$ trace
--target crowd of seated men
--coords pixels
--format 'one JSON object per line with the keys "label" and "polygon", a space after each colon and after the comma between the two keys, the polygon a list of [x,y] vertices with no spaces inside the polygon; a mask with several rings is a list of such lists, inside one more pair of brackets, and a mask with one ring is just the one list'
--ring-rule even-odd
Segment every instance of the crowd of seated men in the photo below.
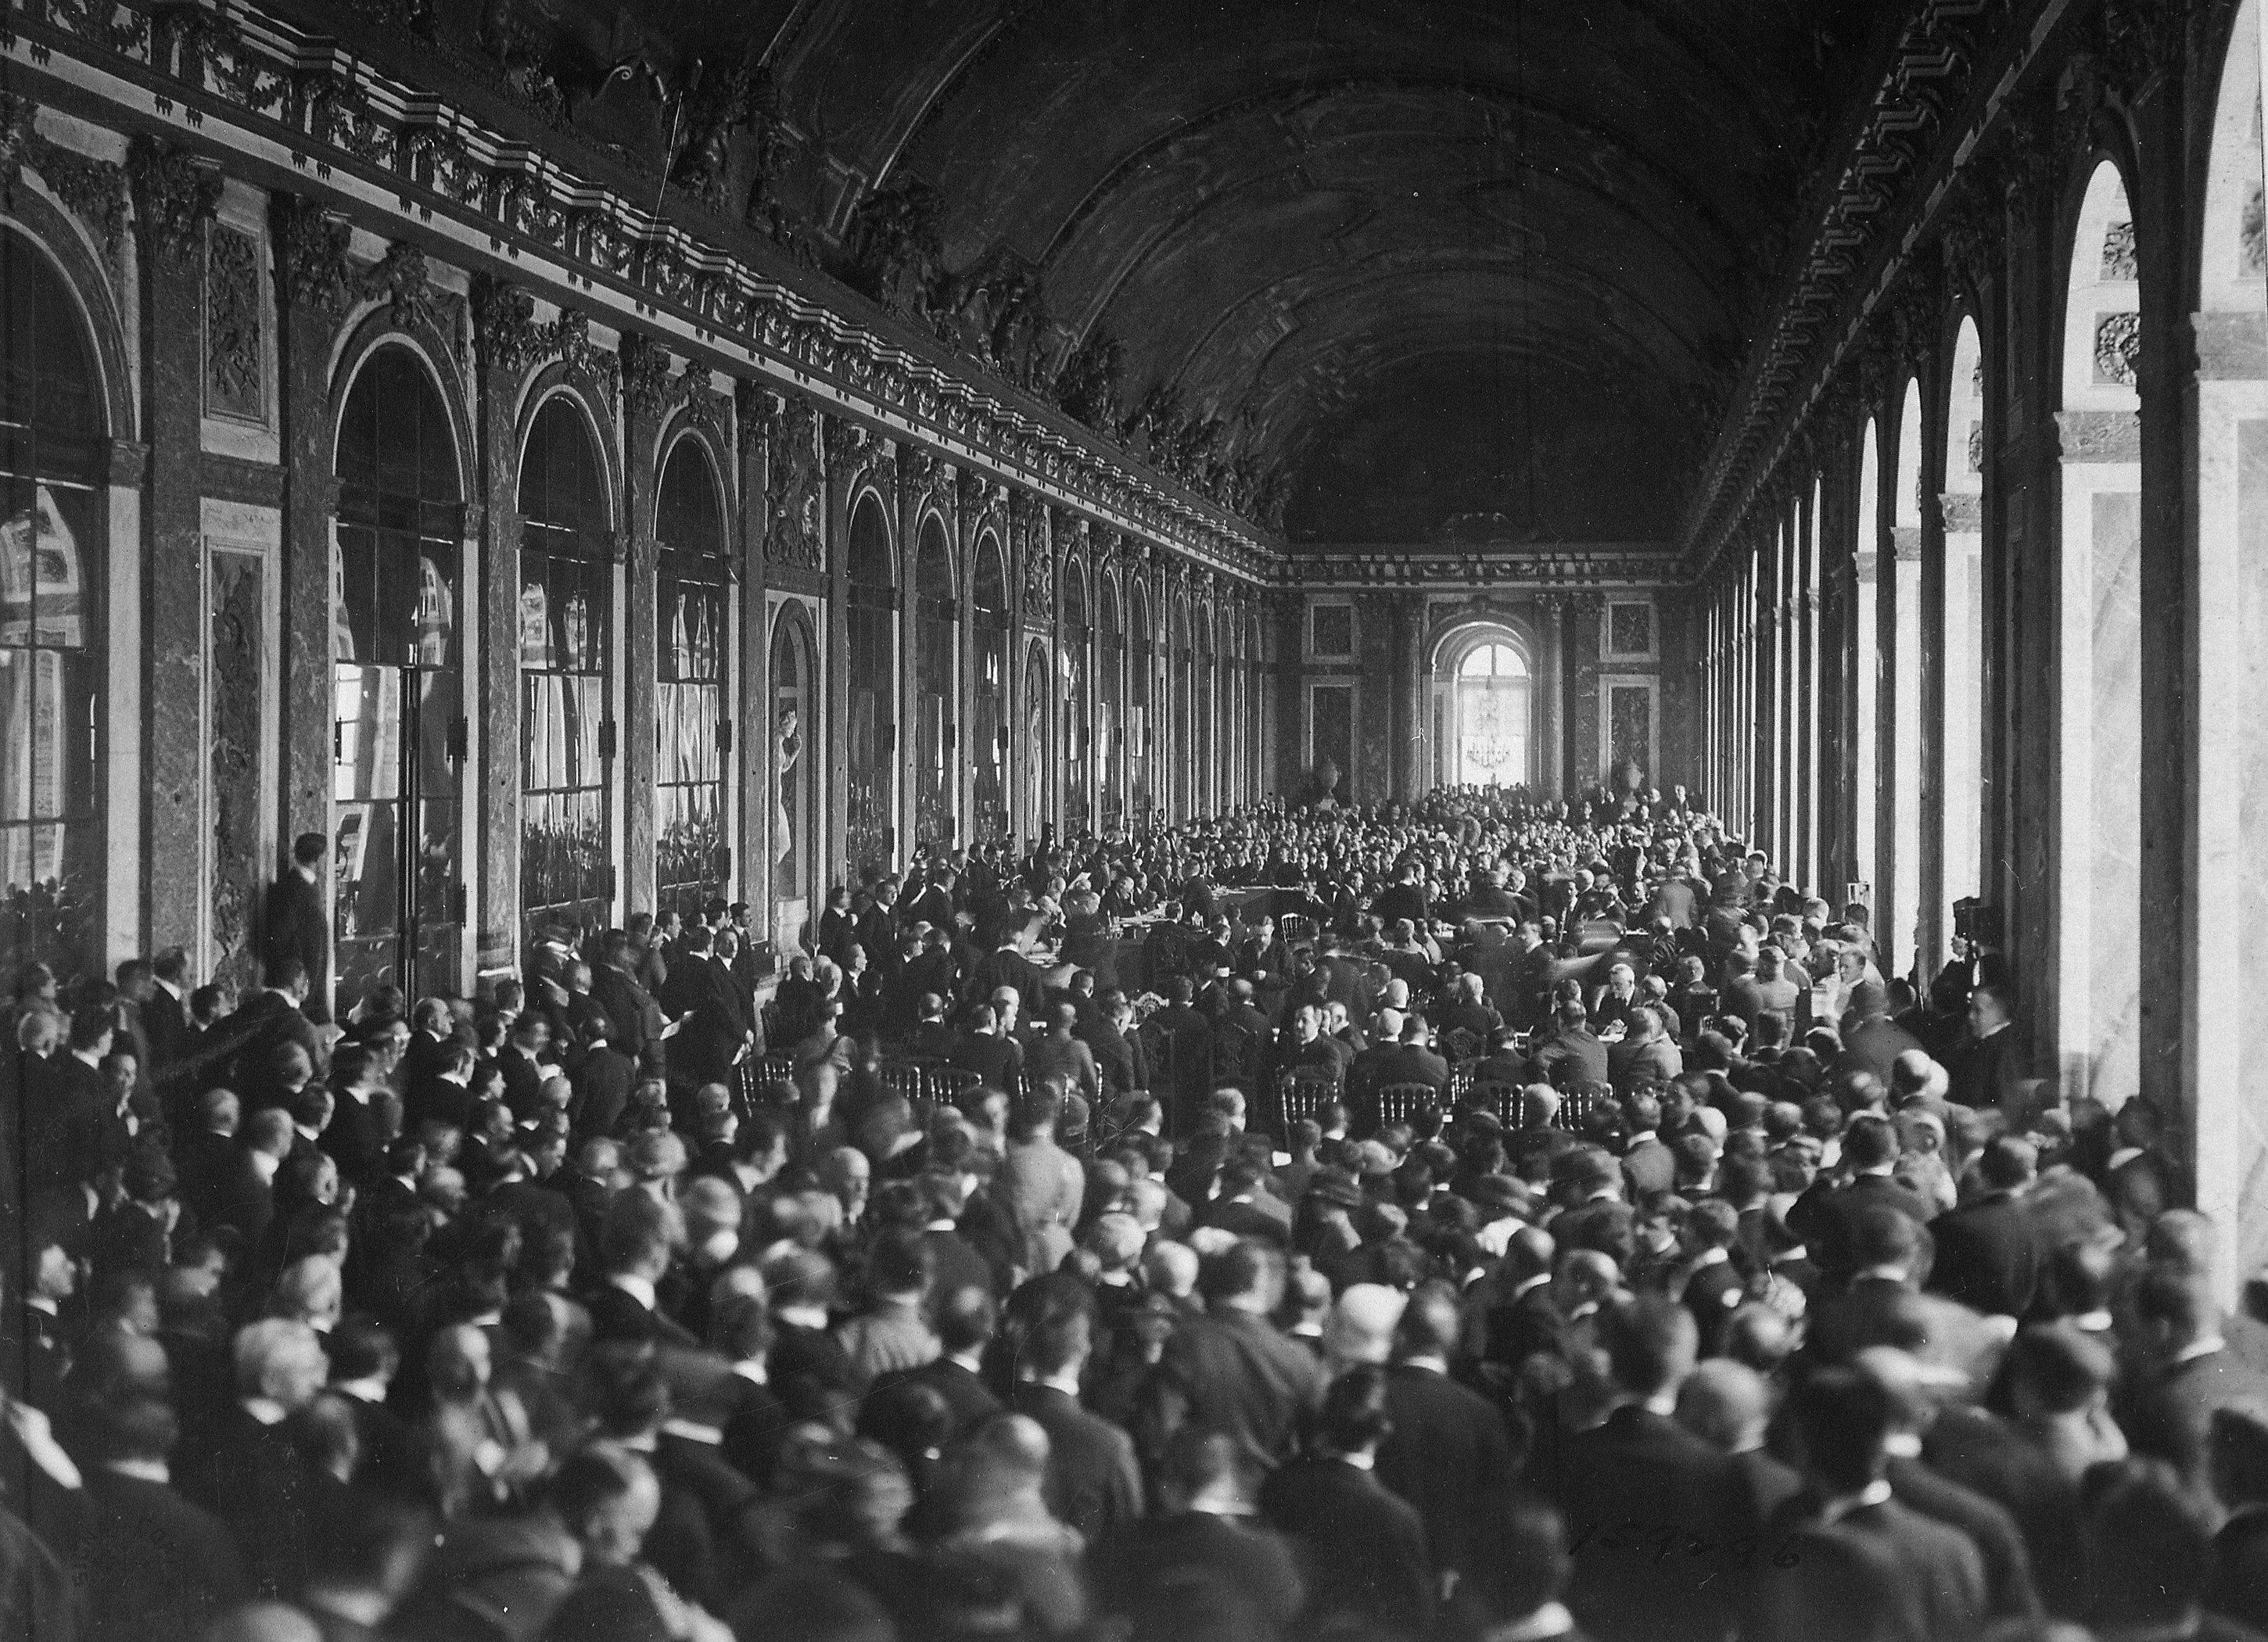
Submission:
{"label": "crowd of seated men", "polygon": [[839,889],[784,962],[728,904],[602,931],[541,931],[523,974],[478,998],[317,998],[287,953],[241,998],[165,954],[65,983],[35,964],[14,981],[0,1102],[7,1322],[0,1417],[0,1637],[462,1639],[1452,1638],[1489,1642],[2250,1637],[2268,1624],[2268,1326],[2219,1301],[2234,1231],[2199,1216],[2160,1114],[2138,1097],[2110,1112],[2027,1077],[2020,983],[1995,951],[1966,946],[1939,976],[1897,975],[1854,909],[1805,895],[1679,790],[1558,802],[1462,790],[1381,810],[1261,808],[1133,836],[948,851]]}

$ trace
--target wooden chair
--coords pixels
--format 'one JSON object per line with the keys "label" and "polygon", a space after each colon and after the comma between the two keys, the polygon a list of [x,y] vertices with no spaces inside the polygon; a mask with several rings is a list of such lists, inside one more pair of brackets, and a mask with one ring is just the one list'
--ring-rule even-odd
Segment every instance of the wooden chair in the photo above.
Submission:
{"label": "wooden chair", "polygon": [[766,1054],[761,1064],[761,1078],[766,1082],[780,1082],[794,1086],[797,1069],[793,1055],[783,1052]]}
{"label": "wooden chair", "polygon": [[1277,931],[1278,938],[1287,947],[1300,942],[1312,940],[1316,933],[1314,920],[1305,914],[1287,913],[1277,918]]}
{"label": "wooden chair", "polygon": [[910,1106],[921,1101],[925,1093],[924,1073],[920,1066],[904,1061],[885,1061],[880,1069],[880,1080],[886,1090],[903,1097]]}
{"label": "wooden chair", "polygon": [[928,1092],[932,1099],[942,1104],[959,1105],[969,1093],[980,1086],[983,1080],[981,1074],[972,1070],[946,1065],[930,1074]]}
{"label": "wooden chair", "polygon": [[1376,1092],[1381,1124],[1413,1122],[1420,1110],[1430,1108],[1438,1108],[1441,1100],[1440,1092],[1429,1084],[1414,1082],[1382,1086]]}
{"label": "wooden chair", "polygon": [[1462,1103],[1470,1093],[1475,1080],[1476,1070],[1479,1063],[1477,1057],[1469,1057],[1454,1061],[1451,1067],[1451,1079],[1447,1093],[1450,1103],[1455,1105]]}
{"label": "wooden chair", "polygon": [[1508,1130],[1519,1126],[1521,1089],[1517,1085],[1492,1080],[1474,1085],[1466,1094],[1464,1109],[1468,1111],[1489,1111]]}
{"label": "wooden chair", "polygon": [[1211,1046],[1211,1083],[1212,1087],[1233,1086],[1249,1094],[1256,1092],[1266,1044],[1261,1036],[1233,1023],[1216,1026]]}
{"label": "wooden chair", "polygon": [[1564,1091],[1562,1103],[1555,1119],[1555,1126],[1580,1134],[1590,1113],[1614,1097],[1611,1085],[1602,1083],[1585,1083],[1573,1086]]}
{"label": "wooden chair", "polygon": [[1288,1141],[1291,1123],[1316,1116],[1322,1106],[1339,1097],[1338,1079],[1329,1071],[1322,1068],[1307,1067],[1287,1071],[1278,1082],[1277,1097],[1279,1138]]}

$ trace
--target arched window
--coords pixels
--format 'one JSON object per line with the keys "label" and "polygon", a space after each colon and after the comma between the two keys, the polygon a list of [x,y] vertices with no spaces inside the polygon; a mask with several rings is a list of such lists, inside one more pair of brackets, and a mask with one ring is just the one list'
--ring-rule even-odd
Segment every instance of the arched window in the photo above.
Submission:
{"label": "arched window", "polygon": [[335,545],[334,688],[335,973],[336,1008],[349,1011],[372,985],[395,983],[410,994],[457,988],[461,941],[460,799],[456,765],[465,748],[460,699],[462,515],[457,452],[446,412],[424,361],[405,345],[382,345],[361,364],[341,410],[335,462],[340,494]]}
{"label": "arched window", "polygon": [[550,928],[572,937],[610,924],[614,893],[611,782],[615,739],[610,690],[613,617],[610,508],[588,421],[574,401],[562,394],[544,401],[531,426],[521,470],[518,503],[522,519],[520,652],[522,681],[522,910],[533,934]]}
{"label": "arched window", "polygon": [[1009,837],[1009,722],[1012,613],[1010,609],[1001,550],[997,536],[988,530],[978,540],[973,580],[972,622],[976,650],[973,700],[973,830],[978,842],[997,843]]}
{"label": "arched window", "polygon": [[1090,828],[1092,816],[1088,792],[1088,755],[1091,739],[1088,650],[1089,637],[1085,575],[1076,561],[1066,563],[1063,585],[1063,613],[1059,655],[1063,708],[1061,737],[1064,828],[1066,836],[1077,837]]}
{"label": "arched window", "polygon": [[955,836],[957,775],[955,706],[957,697],[954,565],[943,521],[934,513],[924,517],[917,544],[915,578],[915,633],[916,744],[915,838],[917,844],[949,847]]}
{"label": "arched window", "polygon": [[1445,744],[1451,752],[1449,778],[1453,784],[1513,787],[1525,784],[1531,780],[1529,751],[1530,672],[1524,655],[1505,638],[1487,637],[1472,643],[1454,662],[1450,674],[1454,681],[1447,715]]}
{"label": "arched window", "polygon": [[2063,621],[2059,632],[2062,824],[2056,926],[2060,983],[2055,998],[2068,1097],[2092,1096],[2113,1108],[2140,1089],[2139,948],[2132,933],[2143,918],[2138,865],[2141,860],[2141,481],[2136,364],[2143,337],[2135,217],[2117,167],[2107,158],[2095,167],[2074,228],[2066,301],[2060,411],[2094,424],[2099,436],[2067,449],[2063,460],[2059,584],[2063,607],[2081,616]]}
{"label": "arched window", "polygon": [[1200,607],[1192,610],[1192,773],[1189,807],[1191,814],[1211,814],[1218,806],[1215,787],[1217,776],[1216,690],[1211,611]]}
{"label": "arched window", "polygon": [[0,974],[44,961],[66,980],[102,968],[106,850],[99,769],[107,630],[104,578],[108,535],[104,479],[108,424],[87,326],[61,276],[27,239],[0,231],[0,290],[5,290],[5,368],[0,376],[0,485],[4,485],[5,526],[0,526],[0,869],[4,869],[5,904],[0,907]]}
{"label": "arched window", "polygon": [[1152,821],[1156,803],[1153,785],[1152,748],[1152,688],[1155,661],[1148,592],[1138,575],[1129,584],[1128,747],[1130,825],[1137,829],[1146,828]]}
{"label": "arched window", "polygon": [[1877,930],[1881,948],[1891,960],[1886,968],[1903,974],[1914,961],[1920,909],[1922,807],[1920,792],[1923,736],[1920,517],[1922,475],[1922,402],[1918,380],[1909,380],[1904,401],[1898,436],[1889,586],[1895,625],[1891,690],[1893,828],[1889,924]]}
{"label": "arched window", "polygon": [[1124,760],[1123,711],[1126,644],[1122,606],[1114,578],[1104,576],[1098,583],[1098,703],[1094,732],[1101,801],[1101,830],[1106,835],[1117,834],[1125,827],[1125,798],[1123,784]]}
{"label": "arched window", "polygon": [[793,941],[809,911],[819,796],[823,785],[824,762],[814,767],[810,752],[828,746],[821,729],[812,633],[802,607],[792,601],[782,606],[774,628],[770,658],[775,808],[771,820],[776,938],[784,946]]}
{"label": "arched window", "polygon": [[674,445],[662,475],[657,516],[659,637],[657,707],[659,723],[656,828],[658,910],[675,909],[692,921],[707,900],[722,898],[731,879],[727,708],[731,629],[730,570],[725,550],[721,496],[708,454],[697,438],[684,436]]}
{"label": "arched window", "polygon": [[1983,361],[1976,321],[1964,317],[1959,328],[1949,382],[1943,488],[1940,502],[1943,527],[1943,779],[1940,917],[1949,922],[1949,908],[1957,900],[1980,895],[1982,879],[1984,589],[1983,585],[1984,425]]}
{"label": "arched window", "polygon": [[889,526],[880,497],[869,490],[856,502],[850,529],[848,630],[849,724],[845,747],[848,783],[846,824],[847,868],[851,883],[869,865],[888,870],[895,849],[895,590]]}
{"label": "arched window", "polygon": [[1871,894],[1879,873],[1877,797],[1879,787],[1879,716],[1881,696],[1878,588],[1882,543],[1880,527],[1880,434],[1875,420],[1868,418],[1860,440],[1856,503],[1855,589],[1852,621],[1851,672],[1852,711],[1852,804],[1855,873]]}

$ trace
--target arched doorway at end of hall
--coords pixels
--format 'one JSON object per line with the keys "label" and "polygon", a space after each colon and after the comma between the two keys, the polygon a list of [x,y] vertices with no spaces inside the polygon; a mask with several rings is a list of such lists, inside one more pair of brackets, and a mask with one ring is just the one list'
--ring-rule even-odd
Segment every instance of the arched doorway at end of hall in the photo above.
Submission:
{"label": "arched doorway at end of hall", "polygon": [[1534,784],[1538,739],[1535,725],[1536,700],[1530,646],[1526,637],[1505,622],[1485,622],[1460,626],[1443,637],[1435,648],[1428,688],[1436,784],[1518,787]]}

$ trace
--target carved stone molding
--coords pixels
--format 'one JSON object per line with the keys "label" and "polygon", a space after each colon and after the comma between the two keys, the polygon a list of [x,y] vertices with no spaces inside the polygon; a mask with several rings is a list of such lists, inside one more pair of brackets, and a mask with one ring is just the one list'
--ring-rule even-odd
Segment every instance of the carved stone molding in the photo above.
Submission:
{"label": "carved stone molding", "polygon": [[672,407],[674,396],[669,350],[644,336],[631,333],[623,336],[620,347],[620,363],[625,402],[632,411],[650,423],[658,423]]}
{"label": "carved stone molding", "polygon": [[618,387],[619,364],[615,355],[599,347],[590,336],[588,316],[570,310],[549,321],[538,323],[534,317],[534,300],[530,294],[509,282],[484,278],[476,287],[475,306],[476,340],[484,362],[509,376],[519,376],[552,359],[561,359],[570,370],[611,397]]}
{"label": "carved stone molding", "polygon": [[764,549],[768,561],[814,571],[823,570],[825,556],[824,482],[819,447],[819,417],[814,406],[798,395],[770,395],[762,422],[766,463],[766,525]]}
{"label": "carved stone molding", "polygon": [[128,170],[135,188],[138,224],[153,261],[174,276],[195,276],[205,225],[214,217],[223,188],[218,170],[183,151],[140,136],[130,146]]}
{"label": "carved stone molding", "polygon": [[257,423],[266,415],[266,356],[259,261],[262,243],[254,236],[216,223],[208,231],[204,291],[204,391],[207,409]]}
{"label": "carved stone molding", "polygon": [[352,230],[344,220],[309,201],[288,198],[281,202],[279,273],[287,299],[310,308],[334,323],[344,316],[357,297],[357,276],[349,254]]}
{"label": "carved stone molding", "polygon": [[114,276],[118,248],[126,217],[126,176],[119,165],[86,157],[39,135],[34,125],[39,105],[28,98],[0,92],[0,195],[11,196],[26,168],[37,173],[61,203],[86,225]]}

